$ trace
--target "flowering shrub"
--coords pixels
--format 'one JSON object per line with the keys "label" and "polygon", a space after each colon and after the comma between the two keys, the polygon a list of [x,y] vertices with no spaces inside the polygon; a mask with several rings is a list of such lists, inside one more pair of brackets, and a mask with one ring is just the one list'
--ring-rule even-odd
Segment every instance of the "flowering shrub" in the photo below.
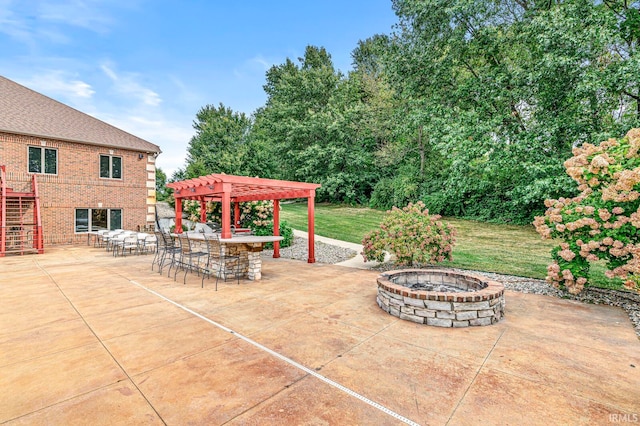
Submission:
{"label": "flowering shrub", "polygon": [[430,214],[421,201],[415,204],[410,204],[402,209],[395,207],[386,213],[378,230],[373,231],[365,236],[362,243],[364,247],[362,254],[365,260],[384,261],[385,250],[396,256],[396,264],[412,266],[451,260],[453,246],[455,242],[455,229],[449,225],[440,221],[440,216]]}
{"label": "flowering shrub", "polygon": [[577,295],[588,281],[590,262],[605,259],[608,270],[606,274],[608,278],[618,277],[624,279],[626,288],[640,290],[640,184],[640,129],[632,129],[622,140],[610,139],[597,145],[587,144],[573,149],[574,156],[564,163],[567,173],[577,182],[580,193],[576,198],[545,199],[546,215],[535,218],[534,225],[543,238],[552,238],[562,240],[561,244],[552,250],[553,263],[548,267],[547,281],[556,287],[562,287]]}
{"label": "flowering shrub", "polygon": [[[279,235],[284,238],[280,241],[280,247],[282,248],[291,246],[294,238],[293,231],[292,227],[285,221],[280,221],[279,226]],[[254,234],[259,236],[264,235],[273,235],[273,223],[268,221],[268,225],[257,227],[252,228]],[[264,246],[265,249],[273,249],[273,243],[265,243]]]}
{"label": "flowering shrub", "polygon": [[[273,235],[273,201],[254,201],[241,203],[240,208],[240,227],[251,228],[255,235]],[[220,224],[222,221],[222,205],[218,202],[207,202],[206,207],[207,217],[207,221]],[[183,204],[183,211],[188,214],[188,219],[194,222],[200,222],[200,202],[195,200],[185,200]],[[284,238],[279,245],[282,247],[287,247],[291,245],[293,241],[293,232],[290,226],[284,222],[280,222],[280,233]],[[232,218],[234,213],[232,208]]]}

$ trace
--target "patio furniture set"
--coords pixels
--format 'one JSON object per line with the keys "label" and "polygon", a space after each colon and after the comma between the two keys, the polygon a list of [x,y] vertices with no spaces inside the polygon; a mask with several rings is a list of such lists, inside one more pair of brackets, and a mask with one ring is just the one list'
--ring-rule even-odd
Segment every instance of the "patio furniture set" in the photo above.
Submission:
{"label": "patio furniture set", "polygon": [[93,231],[88,233],[88,244],[90,244],[90,240],[93,236],[94,247],[103,247],[115,256],[119,255],[124,256],[128,254],[144,254],[157,252],[158,242],[156,235],[143,232],[139,232],[120,229],[114,230],[103,230]]}
{"label": "patio furniture set", "polygon": [[187,273],[192,272],[202,277],[201,287],[204,288],[204,279],[216,275],[215,287],[217,292],[218,282],[221,275],[226,282],[227,276],[235,276],[239,283],[240,278],[246,268],[248,261],[247,257],[242,257],[240,252],[231,255],[229,247],[220,242],[220,235],[216,233],[194,233],[174,234],[163,232],[156,232],[156,237],[160,244],[152,263],[152,270],[156,264],[161,275],[164,266],[168,266],[167,277],[171,276],[171,270],[175,281],[180,270],[184,272],[183,283],[186,284]]}
{"label": "patio furniture set", "polygon": [[165,232],[155,232],[156,237],[159,243],[158,249],[152,263],[152,270],[157,264],[160,275],[164,268],[168,266],[167,277],[171,276],[172,270],[175,281],[179,272],[184,272],[183,282],[186,283],[186,275],[190,272],[202,277],[201,287],[204,287],[204,279],[216,275],[216,291],[220,277],[225,281],[229,277],[235,277],[239,281],[241,277],[251,280],[261,280],[261,272],[262,262],[260,254],[263,250],[265,243],[283,240],[281,236],[254,236],[247,230],[232,235],[232,238],[222,238],[220,233],[212,232],[188,232],[177,234]]}

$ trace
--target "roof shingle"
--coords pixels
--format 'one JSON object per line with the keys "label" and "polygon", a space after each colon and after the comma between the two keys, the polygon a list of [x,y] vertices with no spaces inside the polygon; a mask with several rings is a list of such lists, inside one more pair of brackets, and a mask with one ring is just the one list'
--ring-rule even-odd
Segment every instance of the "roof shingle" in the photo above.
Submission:
{"label": "roof shingle", "polygon": [[158,146],[128,133],[113,126],[14,82],[0,75],[0,132],[20,134],[116,148],[154,153],[162,152]]}

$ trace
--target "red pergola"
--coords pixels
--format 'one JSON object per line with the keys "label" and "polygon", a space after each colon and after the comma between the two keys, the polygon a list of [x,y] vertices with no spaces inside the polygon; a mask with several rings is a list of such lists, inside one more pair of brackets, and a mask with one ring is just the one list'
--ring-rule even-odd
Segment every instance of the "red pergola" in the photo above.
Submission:
{"label": "red pergola", "polygon": [[[213,201],[222,203],[222,229],[221,238],[231,238],[231,205],[234,204],[235,217],[238,221],[240,211],[239,203],[251,201],[273,200],[274,204],[274,235],[279,235],[279,201],[283,199],[308,198],[308,226],[309,244],[308,263],[314,263],[314,208],[315,190],[322,185],[318,184],[219,174],[211,174],[206,176],[167,184],[174,192],[176,216],[175,228],[178,233],[182,232],[182,200],[199,200],[200,206],[201,222],[206,221],[206,202]],[[279,242],[274,242],[274,257],[279,257]]]}

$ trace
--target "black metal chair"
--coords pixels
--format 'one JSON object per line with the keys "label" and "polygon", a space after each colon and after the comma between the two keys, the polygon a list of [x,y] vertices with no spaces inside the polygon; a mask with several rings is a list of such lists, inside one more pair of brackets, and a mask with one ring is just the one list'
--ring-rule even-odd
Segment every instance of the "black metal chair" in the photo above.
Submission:
{"label": "black metal chair", "polygon": [[158,269],[159,274],[162,274],[162,270],[166,262],[170,262],[170,269],[173,264],[175,257],[179,249],[175,244],[174,240],[169,233],[155,231],[155,234],[158,240],[158,246],[152,264],[152,271],[154,265],[158,265],[159,271]]}
{"label": "black metal chair", "polygon": [[240,277],[243,273],[240,269],[240,257],[237,255],[231,255],[227,253],[228,248],[221,244],[219,237],[219,234],[204,234],[208,256],[206,266],[201,270],[202,274],[202,289],[204,286],[204,280],[205,276],[209,277],[214,273],[216,276],[216,282],[215,286],[216,292],[218,287],[218,280],[222,274],[225,283],[228,275],[227,261],[230,263],[235,262],[235,269],[233,273],[236,275],[238,284],[240,284]]}
{"label": "black metal chair", "polygon": [[187,233],[176,239],[178,242],[181,249],[179,255],[179,259],[177,262],[176,272],[173,279],[176,280],[178,268],[184,269],[184,276],[183,283],[186,284],[186,276],[189,271],[195,272],[199,275],[204,268],[208,261],[208,250],[202,250],[199,245],[198,241],[194,241],[194,238],[189,238],[189,234]]}

